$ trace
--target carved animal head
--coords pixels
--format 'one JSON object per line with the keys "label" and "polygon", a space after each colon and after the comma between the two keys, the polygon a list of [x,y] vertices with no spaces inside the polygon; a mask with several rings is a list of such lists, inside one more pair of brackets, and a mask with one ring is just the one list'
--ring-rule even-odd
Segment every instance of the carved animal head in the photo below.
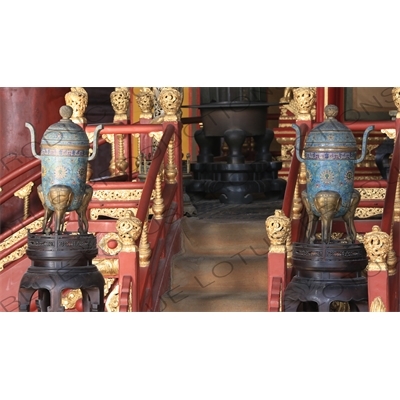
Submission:
{"label": "carved animal head", "polygon": [[72,202],[73,198],[73,194],[72,190],[69,186],[63,185],[53,185],[49,190],[49,192],[47,196],[50,203],[55,211],[66,211]]}

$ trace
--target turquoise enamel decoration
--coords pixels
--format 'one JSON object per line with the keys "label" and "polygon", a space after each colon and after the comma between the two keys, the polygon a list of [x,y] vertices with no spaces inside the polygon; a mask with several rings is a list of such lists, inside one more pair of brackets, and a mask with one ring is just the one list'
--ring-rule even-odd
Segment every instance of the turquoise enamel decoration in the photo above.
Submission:
{"label": "turquoise enamel decoration", "polygon": [[[337,192],[340,197],[340,203],[334,217],[343,217],[348,211],[351,205],[354,189],[354,181],[355,165],[361,162],[365,157],[367,144],[368,134],[374,127],[370,126],[366,129],[363,135],[361,154],[357,159],[358,151],[355,138],[351,130],[335,118],[338,112],[338,108],[334,105],[327,105],[325,109],[326,120],[310,131],[306,139],[304,149],[304,158],[302,157],[300,149],[296,145],[296,155],[299,161],[305,163],[307,182],[306,196],[313,213],[318,216],[321,216],[319,211],[315,204],[315,199],[319,192]],[[292,125],[296,132],[297,142],[299,144],[300,132],[300,128],[296,125]]]}
{"label": "turquoise enamel decoration", "polygon": [[87,135],[82,128],[71,120],[73,109],[68,106],[62,106],[60,110],[61,120],[48,128],[43,135],[41,142],[41,154],[37,154],[35,148],[35,132],[32,124],[26,123],[25,125],[31,132],[31,147],[33,155],[41,161],[41,169],[42,183],[38,188],[38,192],[46,212],[44,230],[52,216],[55,212],[57,219],[57,231],[61,233],[65,212],[76,210],[82,218],[82,232],[86,231],[86,221],[83,214],[91,197],[92,189],[86,182],[88,162],[96,157],[99,130],[104,129],[102,125],[97,126],[94,133],[93,146],[93,153],[89,155],[90,144]]}

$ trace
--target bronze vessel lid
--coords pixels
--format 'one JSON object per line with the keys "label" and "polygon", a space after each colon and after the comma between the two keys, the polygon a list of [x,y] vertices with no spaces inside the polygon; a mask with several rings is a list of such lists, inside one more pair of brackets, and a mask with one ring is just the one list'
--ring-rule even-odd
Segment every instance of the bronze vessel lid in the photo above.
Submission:
{"label": "bronze vessel lid", "polygon": [[70,119],[73,113],[72,107],[65,105],[60,108],[59,113],[60,111],[61,120],[55,123],[48,127],[43,136],[42,144],[51,145],[64,145],[69,144],[82,145],[89,146],[89,141],[87,136],[83,129],[78,125],[76,124]]}
{"label": "bronze vessel lid", "polygon": [[351,130],[346,126],[337,120],[336,117],[338,113],[338,107],[335,105],[326,105],[325,110],[326,120],[311,130],[306,139],[305,148],[309,150],[308,148],[339,148],[342,150],[352,151],[357,150],[356,140]]}

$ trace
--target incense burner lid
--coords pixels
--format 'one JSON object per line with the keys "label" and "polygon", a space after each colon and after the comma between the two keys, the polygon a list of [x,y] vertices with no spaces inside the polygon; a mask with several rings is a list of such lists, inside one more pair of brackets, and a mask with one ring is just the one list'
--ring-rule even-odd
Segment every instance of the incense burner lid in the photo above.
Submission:
{"label": "incense burner lid", "polygon": [[341,149],[345,151],[357,151],[357,147],[355,138],[351,130],[346,126],[337,120],[336,117],[338,113],[338,107],[335,105],[326,105],[325,110],[326,120],[310,131],[305,143],[305,151],[325,151],[326,148],[333,149]]}

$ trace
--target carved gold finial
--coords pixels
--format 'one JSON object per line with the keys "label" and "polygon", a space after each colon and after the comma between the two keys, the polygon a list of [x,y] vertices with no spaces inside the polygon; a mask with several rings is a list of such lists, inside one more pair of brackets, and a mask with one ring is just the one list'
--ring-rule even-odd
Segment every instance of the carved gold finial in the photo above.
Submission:
{"label": "carved gold finial", "polygon": [[171,87],[165,87],[161,90],[158,101],[164,112],[164,121],[178,121],[178,112],[179,112],[182,100],[182,94],[177,90]]}
{"label": "carved gold finial", "polygon": [[30,182],[14,193],[14,196],[18,197],[24,201],[24,214],[23,218],[24,220],[28,218],[29,214],[29,195],[31,194],[32,188],[35,184],[32,182]]}
{"label": "carved gold finial", "polygon": [[118,150],[118,157],[116,157],[115,163],[116,173],[119,175],[124,175],[129,165],[128,161],[126,159],[124,152],[124,135],[120,134],[117,134]]}
{"label": "carved gold finial", "polygon": [[137,149],[137,156],[135,164],[136,168],[136,169],[139,173],[142,172],[141,169],[142,160],[141,155],[140,147],[141,145],[140,134],[134,134],[134,137],[136,137],[137,143],[136,145]]}
{"label": "carved gold finial", "polygon": [[111,158],[109,166],[110,175],[114,177],[117,173],[116,168],[116,160],[115,153],[116,155],[115,144],[115,135],[111,134],[102,134],[102,138],[106,140],[107,143],[111,144]]}
{"label": "carved gold finial", "polygon": [[301,218],[303,208],[303,204],[299,191],[299,179],[297,179],[294,192],[292,207],[292,218],[296,220]]}
{"label": "carved gold finial", "polygon": [[369,311],[372,312],[386,312],[386,308],[380,296],[376,297],[375,298],[371,303]]}
{"label": "carved gold finial", "polygon": [[271,245],[269,251],[277,253],[282,253],[286,251],[285,245],[287,241],[288,235],[290,231],[290,219],[284,215],[283,210],[275,210],[274,215],[268,217],[265,222],[267,234]]}
{"label": "carved gold finial", "polygon": [[114,91],[110,94],[110,98],[113,109],[115,113],[113,122],[124,121],[128,120],[127,114],[130,103],[130,93],[128,87],[116,87]]}
{"label": "carved gold finial", "polygon": [[71,119],[73,122],[78,124],[88,122],[84,116],[85,111],[88,104],[88,95],[85,89],[81,87],[72,87],[70,92],[65,95],[65,99],[66,105],[72,107],[73,113]]}
{"label": "carved gold finial", "polygon": [[151,251],[150,245],[148,241],[148,216],[146,216],[146,219],[144,223],[139,245],[139,266],[142,267],[147,267],[150,265]]}
{"label": "carved gold finial", "polygon": [[316,99],[316,92],[315,88],[309,87],[300,87],[293,90],[293,99],[296,105],[297,112],[296,119],[299,120],[312,120],[312,108],[314,107]]}
{"label": "carved gold finial", "polygon": [[396,118],[400,118],[400,87],[395,87],[392,89],[392,93],[393,101],[397,109],[397,113]]}
{"label": "carved gold finial", "polygon": [[168,156],[167,163],[165,171],[165,177],[166,181],[168,184],[172,184],[176,183],[177,172],[177,168],[174,161],[175,136],[172,136],[168,145],[167,154]]}
{"label": "carved gold finial", "polygon": [[162,170],[160,170],[160,171],[157,175],[155,185],[155,197],[153,201],[153,205],[152,207],[155,219],[162,219],[165,206],[164,205],[164,201],[162,195],[162,187],[161,180]]}
{"label": "carved gold finial", "polygon": [[[280,98],[280,103],[283,103],[279,106],[280,110],[280,115],[279,119],[285,120],[289,119],[293,119],[295,117],[288,115],[288,111],[296,117],[299,112],[299,106],[294,98],[294,90],[301,88],[291,87],[286,87],[282,98]],[[315,102],[311,109],[311,116],[313,120],[315,120],[316,110]],[[316,93],[316,88],[310,88],[313,89]]]}
{"label": "carved gold finial", "polygon": [[127,252],[134,252],[138,251],[138,248],[135,242],[136,242],[140,235],[142,231],[142,222],[136,217],[134,215],[132,211],[128,210],[123,217],[118,220],[116,224],[116,229],[120,238],[122,245],[122,251]]}
{"label": "carved gold finial", "polygon": [[147,119],[151,119],[152,117],[152,112],[154,105],[154,95],[152,90],[148,87],[144,87],[140,89],[139,93],[136,97],[137,104],[138,104],[141,110],[140,118]]}
{"label": "carved gold finial", "polygon": [[380,271],[387,270],[387,265],[386,261],[389,251],[390,237],[386,232],[382,232],[379,226],[374,225],[371,232],[366,233],[364,236],[364,241],[363,243],[369,259],[367,270],[372,271]]}

